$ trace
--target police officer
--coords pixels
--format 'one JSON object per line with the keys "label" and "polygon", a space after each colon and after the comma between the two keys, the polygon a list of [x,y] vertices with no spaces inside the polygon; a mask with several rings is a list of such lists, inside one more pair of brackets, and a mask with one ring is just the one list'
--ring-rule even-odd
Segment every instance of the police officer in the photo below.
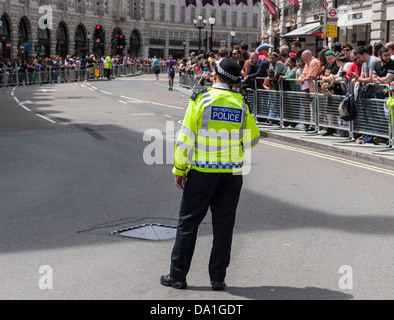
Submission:
{"label": "police officer", "polygon": [[111,80],[111,71],[113,67],[113,65],[112,56],[108,55],[106,58],[106,63],[105,68],[106,76],[108,80]]}
{"label": "police officer", "polygon": [[213,244],[209,264],[209,274],[213,290],[224,290],[226,286],[225,282],[226,270],[229,265],[233,230],[238,202],[243,181],[242,169],[245,159],[244,148],[252,148],[258,144],[260,134],[246,101],[241,94],[230,91],[232,86],[240,82],[241,70],[240,65],[230,59],[223,59],[215,63],[215,69],[212,88],[197,92],[192,95],[175,147],[175,165],[173,169],[176,186],[183,191],[176,238],[171,257],[170,274],[161,276],[161,284],[178,289],[183,289],[187,287],[186,277],[189,270],[195,246],[198,228],[210,208],[212,213],[213,235]]}

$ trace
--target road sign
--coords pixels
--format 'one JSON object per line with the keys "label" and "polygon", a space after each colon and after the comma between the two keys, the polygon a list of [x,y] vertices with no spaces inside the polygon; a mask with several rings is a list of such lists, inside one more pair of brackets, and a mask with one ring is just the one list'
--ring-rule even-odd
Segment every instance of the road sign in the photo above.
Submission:
{"label": "road sign", "polygon": [[20,47],[19,47],[21,51],[24,51],[25,47],[24,44],[20,44]]}
{"label": "road sign", "polygon": [[335,9],[329,9],[328,12],[328,18],[331,19],[338,19],[338,11]]}
{"label": "road sign", "polygon": [[330,38],[337,38],[338,36],[338,27],[335,25],[327,25],[327,37]]}
{"label": "road sign", "polygon": [[11,42],[7,42],[6,44],[6,48],[9,49],[11,49]]}
{"label": "road sign", "polygon": [[324,1],[323,4],[323,8],[326,10],[327,9],[329,5],[327,1]]}

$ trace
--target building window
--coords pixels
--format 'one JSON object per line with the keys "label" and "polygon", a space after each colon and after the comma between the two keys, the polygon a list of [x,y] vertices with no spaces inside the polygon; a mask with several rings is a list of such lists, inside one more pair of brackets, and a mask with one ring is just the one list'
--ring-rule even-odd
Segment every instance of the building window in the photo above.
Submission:
{"label": "building window", "polygon": [[186,9],[183,5],[180,10],[180,21],[181,23],[185,23],[186,19],[185,10]]}
{"label": "building window", "polygon": [[160,4],[160,19],[161,21],[165,21],[165,4]]}
{"label": "building window", "polygon": [[235,11],[233,12],[232,13],[232,27],[236,27],[237,25],[237,12]]}
{"label": "building window", "polygon": [[195,18],[196,20],[196,10],[193,6],[191,9],[191,20],[192,22]]}
{"label": "building window", "polygon": [[247,13],[245,12],[243,13],[242,14],[242,27],[246,28],[247,26]]}
{"label": "building window", "polygon": [[155,4],[154,2],[150,2],[150,20],[155,20]]}
{"label": "building window", "polygon": [[226,11],[222,11],[222,25],[225,26],[227,25],[227,13]]}
{"label": "building window", "polygon": [[170,16],[171,22],[175,22],[175,5],[171,5],[170,8]]}
{"label": "building window", "polygon": [[258,28],[258,14],[254,13],[253,16],[253,28]]}

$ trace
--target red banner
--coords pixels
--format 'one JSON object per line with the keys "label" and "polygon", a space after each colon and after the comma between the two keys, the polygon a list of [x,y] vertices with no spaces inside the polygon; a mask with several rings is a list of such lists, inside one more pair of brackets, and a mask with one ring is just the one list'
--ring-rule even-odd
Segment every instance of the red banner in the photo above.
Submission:
{"label": "red banner", "polygon": [[202,0],[203,7],[204,6],[208,4],[212,5],[213,7],[214,5],[213,0]]}
{"label": "red banner", "polygon": [[262,0],[264,4],[265,5],[272,16],[274,21],[275,19],[276,21],[276,6],[269,0]]}
{"label": "red banner", "polygon": [[299,10],[300,6],[299,1],[297,0],[289,0],[290,4],[297,10]]}
{"label": "red banner", "polygon": [[193,5],[197,7],[196,0],[185,0],[186,4],[186,7],[190,6],[188,5]]}

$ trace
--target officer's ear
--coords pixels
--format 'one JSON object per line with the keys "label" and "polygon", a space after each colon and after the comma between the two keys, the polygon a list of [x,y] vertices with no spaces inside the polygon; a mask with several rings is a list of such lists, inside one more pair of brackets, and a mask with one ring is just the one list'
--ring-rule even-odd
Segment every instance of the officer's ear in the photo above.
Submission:
{"label": "officer's ear", "polygon": [[217,72],[213,72],[213,80],[217,81],[218,76]]}

